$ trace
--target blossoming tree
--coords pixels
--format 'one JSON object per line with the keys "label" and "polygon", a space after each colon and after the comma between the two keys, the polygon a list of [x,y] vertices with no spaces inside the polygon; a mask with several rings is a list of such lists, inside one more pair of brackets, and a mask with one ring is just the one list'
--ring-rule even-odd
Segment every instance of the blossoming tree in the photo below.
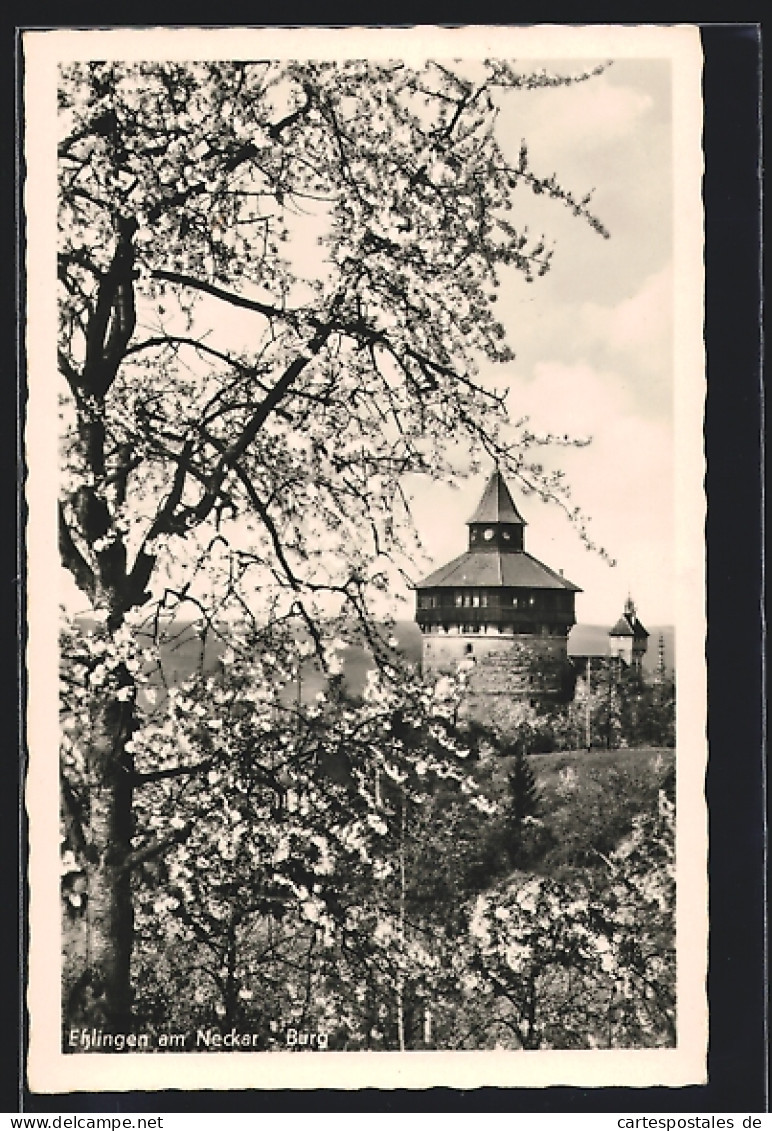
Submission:
{"label": "blossoming tree", "polygon": [[497,104],[524,88],[565,84],[573,79],[523,74],[508,64],[405,66],[354,61],[340,64],[306,62],[94,63],[64,66],[59,87],[60,315],[59,368],[63,382],[60,529],[61,557],[92,613],[75,731],[82,779],[63,788],[67,834],[86,860],[89,945],[81,999],[85,1017],[125,1029],[131,1012],[131,961],[137,872],[192,839],[193,829],[146,825],[142,797],[162,780],[217,794],[208,756],[189,760],[169,733],[142,740],[145,660],[135,654],[128,625],[143,619],[161,629],[164,613],[190,600],[211,629],[233,614],[256,617],[265,638],[290,619],[324,656],[324,617],[333,609],[353,619],[376,656],[384,651],[370,615],[370,596],[386,586],[406,547],[401,479],[408,472],[444,475],[447,442],[465,440],[548,494],[561,495],[561,479],[547,476],[528,450],[543,438],[507,425],[504,400],[480,375],[480,365],[512,358],[494,303],[502,272],[519,272],[529,281],[548,270],[551,250],[515,219],[514,193],[545,193],[602,232],[585,199],[531,170],[525,145],[509,158],[496,135]]}

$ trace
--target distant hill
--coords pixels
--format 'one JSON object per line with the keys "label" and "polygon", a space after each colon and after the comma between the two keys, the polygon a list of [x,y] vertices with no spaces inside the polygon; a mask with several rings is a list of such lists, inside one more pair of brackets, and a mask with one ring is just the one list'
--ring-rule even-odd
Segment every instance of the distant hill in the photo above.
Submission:
{"label": "distant hill", "polygon": [[[169,687],[178,684],[198,670],[210,672],[217,668],[218,662],[227,645],[225,634],[219,639],[211,633],[207,634],[205,646],[193,623],[178,622],[170,639],[162,645],[163,680]],[[608,626],[576,625],[571,631],[568,643],[568,655],[608,655]],[[368,671],[374,666],[366,649],[360,645],[349,645],[342,656],[346,682],[353,693],[359,693],[364,687]],[[415,621],[397,621],[391,630],[398,643],[398,648],[411,664],[419,666],[421,656],[421,633]],[[649,646],[644,661],[645,670],[653,672],[658,658],[658,641],[660,633],[664,636],[666,667],[673,669],[675,655],[673,626],[656,626],[650,629]],[[306,701],[314,697],[324,686],[324,677],[312,661],[304,665],[301,680],[301,698]],[[89,623],[83,618],[84,627]]]}

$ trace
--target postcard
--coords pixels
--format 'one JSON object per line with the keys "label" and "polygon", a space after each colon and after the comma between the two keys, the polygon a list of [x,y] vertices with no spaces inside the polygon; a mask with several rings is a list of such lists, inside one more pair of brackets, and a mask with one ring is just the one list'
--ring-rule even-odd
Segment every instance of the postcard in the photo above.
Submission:
{"label": "postcard", "polygon": [[29,1088],[34,1092],[177,1089],[669,1085],[705,1082],[707,1036],[707,896],[703,269],[701,52],[695,26],[420,27],[31,30],[23,34],[26,269],[29,763]]}

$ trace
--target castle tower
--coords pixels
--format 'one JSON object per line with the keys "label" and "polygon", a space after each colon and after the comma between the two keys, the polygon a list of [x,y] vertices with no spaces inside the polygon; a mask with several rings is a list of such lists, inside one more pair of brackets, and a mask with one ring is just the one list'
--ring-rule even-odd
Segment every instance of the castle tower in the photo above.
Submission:
{"label": "castle tower", "polygon": [[[417,588],[416,619],[422,633],[422,666],[424,672],[449,671],[464,659],[485,663],[489,671],[503,672],[507,665],[493,662],[492,658],[524,653],[561,662],[566,661],[568,632],[575,621],[575,594],[581,589],[525,551],[525,522],[516,507],[501,473],[496,469],[489,479],[476,510],[467,523],[469,530],[468,550],[421,581]],[[513,693],[513,680],[508,679],[508,690]],[[502,673],[493,682],[507,680]]]}
{"label": "castle tower", "polygon": [[625,602],[623,615],[609,632],[609,644],[611,656],[619,657],[628,665],[640,672],[642,668],[643,658],[646,653],[649,634],[638,618],[636,608],[630,595]]}

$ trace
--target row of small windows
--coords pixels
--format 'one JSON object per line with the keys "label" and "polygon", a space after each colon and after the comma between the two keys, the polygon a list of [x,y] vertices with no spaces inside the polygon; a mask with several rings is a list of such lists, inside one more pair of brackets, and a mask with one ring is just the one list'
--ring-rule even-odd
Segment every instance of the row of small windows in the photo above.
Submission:
{"label": "row of small windows", "polygon": [[488,607],[488,594],[484,592],[470,592],[466,593],[456,592],[454,596],[455,607]]}
{"label": "row of small windows", "polygon": [[[481,607],[485,608],[489,606],[489,595],[484,592],[454,592],[454,603],[457,608]],[[525,596],[512,595],[509,599],[500,599],[499,605],[516,608],[521,607],[535,607],[537,597],[533,594]]]}
{"label": "row of small windows", "polygon": [[[486,529],[482,535],[482,539],[485,541],[492,541],[495,536],[495,531],[492,529]],[[474,528],[471,533],[471,538],[472,542],[477,542],[481,536],[481,532]],[[510,531],[505,530],[500,532],[500,537],[504,540],[508,541],[511,540],[511,535]]]}
{"label": "row of small windows", "polygon": [[[482,590],[459,590],[452,593],[452,603],[455,608],[486,608],[494,606],[498,608],[517,608],[526,609],[546,604],[552,607],[570,607],[571,593],[550,591],[538,595],[533,593],[507,594],[497,591],[493,594]],[[418,609],[433,609],[441,607],[440,597],[436,594],[418,594]]]}

